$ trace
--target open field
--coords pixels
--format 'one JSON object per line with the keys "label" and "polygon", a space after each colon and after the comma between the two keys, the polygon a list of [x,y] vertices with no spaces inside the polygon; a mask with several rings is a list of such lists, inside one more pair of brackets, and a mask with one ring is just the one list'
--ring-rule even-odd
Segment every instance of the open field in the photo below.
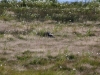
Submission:
{"label": "open field", "polygon": [[31,2],[24,0],[21,2],[16,2],[15,0],[11,2],[8,1],[8,2],[4,0],[0,2],[0,75],[100,75],[100,3],[95,1],[87,3],[78,2],[70,3],[62,3],[64,4],[50,2],[46,3],[47,2]]}
{"label": "open field", "polygon": [[[100,73],[100,22],[96,22],[88,21],[85,23],[66,23],[64,24],[59,22],[58,24],[57,22],[50,20],[42,22],[38,21],[28,22],[22,21],[24,22],[17,22],[13,20],[14,21],[0,21],[0,75],[99,75]],[[49,32],[53,34],[54,37],[52,38],[53,37],[44,36],[43,33],[46,33],[44,32]],[[38,34],[39,33],[40,33],[42,34]]]}

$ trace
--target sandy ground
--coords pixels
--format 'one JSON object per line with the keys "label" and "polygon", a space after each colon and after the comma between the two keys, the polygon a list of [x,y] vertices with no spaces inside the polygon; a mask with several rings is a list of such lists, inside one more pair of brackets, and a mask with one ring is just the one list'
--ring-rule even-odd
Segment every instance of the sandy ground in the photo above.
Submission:
{"label": "sandy ground", "polygon": [[[81,55],[84,51],[84,53],[86,52],[91,53],[91,54],[100,56],[100,25],[97,21],[96,23],[89,22],[85,25],[84,23],[73,23],[61,24],[49,21],[43,22],[37,22],[39,21],[28,23],[22,22],[18,22],[14,21],[8,22],[0,21],[0,35],[4,35],[1,37],[0,38],[0,56],[4,56],[8,58],[9,59],[15,59],[13,58],[17,55],[20,55],[22,52],[29,51],[34,53],[35,54],[44,56],[48,54],[49,52],[52,55],[56,55],[65,51],[66,50],[67,50],[71,53],[75,54],[79,54]],[[35,34],[39,31],[41,30],[48,31],[52,33],[53,33],[55,38],[43,37]],[[91,30],[89,31],[95,35],[92,36],[77,36],[80,35],[86,35],[89,30]],[[31,32],[27,32],[30,30],[31,30]],[[26,35],[22,35],[25,33],[26,33]]]}

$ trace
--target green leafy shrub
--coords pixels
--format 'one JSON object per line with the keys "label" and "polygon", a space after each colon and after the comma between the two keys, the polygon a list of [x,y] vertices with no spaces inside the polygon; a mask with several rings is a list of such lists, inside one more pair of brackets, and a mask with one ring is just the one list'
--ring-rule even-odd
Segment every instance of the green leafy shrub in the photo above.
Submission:
{"label": "green leafy shrub", "polygon": [[4,12],[4,8],[0,7],[0,17]]}
{"label": "green leafy shrub", "polygon": [[48,63],[48,59],[46,58],[40,58],[37,57],[33,58],[33,60],[28,64],[33,65],[44,65]]}
{"label": "green leafy shrub", "polygon": [[29,55],[23,55],[21,56],[17,56],[17,59],[23,61],[23,60],[27,60],[32,57]]}
{"label": "green leafy shrub", "polygon": [[93,33],[94,32],[89,29],[86,34],[86,36],[95,36],[95,34]]}

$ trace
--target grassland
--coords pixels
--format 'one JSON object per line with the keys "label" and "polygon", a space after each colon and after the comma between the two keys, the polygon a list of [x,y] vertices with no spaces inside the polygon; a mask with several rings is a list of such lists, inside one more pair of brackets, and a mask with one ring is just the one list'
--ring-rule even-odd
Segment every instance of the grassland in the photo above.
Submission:
{"label": "grassland", "polygon": [[[100,75],[100,24],[99,19],[100,21],[99,15],[100,17],[99,4],[97,3],[89,3],[82,5],[80,4],[82,3],[76,4],[60,4],[52,3],[48,5],[49,4],[33,3],[35,4],[27,3],[27,4],[23,6],[22,3],[18,3],[12,4],[14,3],[10,3],[4,4],[6,3],[0,3],[0,4],[3,8],[0,7],[0,18],[0,75]],[[54,37],[45,36],[43,35],[47,32],[48,32],[52,33]]]}

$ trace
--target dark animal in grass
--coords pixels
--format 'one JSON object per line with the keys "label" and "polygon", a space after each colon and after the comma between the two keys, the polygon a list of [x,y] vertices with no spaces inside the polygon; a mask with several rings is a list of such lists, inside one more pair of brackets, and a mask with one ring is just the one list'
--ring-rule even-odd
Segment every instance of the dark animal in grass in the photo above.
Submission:
{"label": "dark animal in grass", "polygon": [[45,36],[50,37],[54,37],[53,34],[52,34],[49,32],[45,32]]}
{"label": "dark animal in grass", "polygon": [[49,32],[40,32],[36,34],[40,36],[47,37],[54,38],[54,35]]}

